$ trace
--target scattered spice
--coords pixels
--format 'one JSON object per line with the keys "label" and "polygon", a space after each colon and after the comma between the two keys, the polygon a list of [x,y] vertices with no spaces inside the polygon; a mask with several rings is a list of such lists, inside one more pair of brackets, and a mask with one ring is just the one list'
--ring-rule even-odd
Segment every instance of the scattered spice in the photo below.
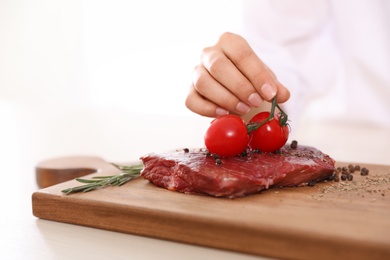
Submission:
{"label": "scattered spice", "polygon": [[[348,167],[337,167],[331,177],[326,181],[334,181],[331,184],[323,187],[320,194],[312,195],[313,198],[317,200],[325,200],[323,199],[331,200],[332,196],[343,197],[343,198],[353,196],[368,200],[371,202],[379,201],[379,199],[385,197],[387,193],[390,193],[390,170],[384,173],[371,175],[368,175],[369,171],[366,167],[362,167],[359,165],[348,165]],[[360,171],[361,176],[352,174],[354,171]]]}
{"label": "scattered spice", "polygon": [[189,149],[187,148],[185,148],[183,149],[184,153],[189,153]]}
{"label": "scattered spice", "polygon": [[[357,165],[349,164],[347,168],[346,166],[336,168],[334,174],[327,180],[332,181],[339,182],[340,180],[345,181],[345,180],[352,181],[354,178],[352,174],[353,173],[360,170],[362,176],[364,176],[368,175],[369,170],[366,168],[365,167],[361,168],[360,165]],[[341,174],[341,176],[338,175]]]}

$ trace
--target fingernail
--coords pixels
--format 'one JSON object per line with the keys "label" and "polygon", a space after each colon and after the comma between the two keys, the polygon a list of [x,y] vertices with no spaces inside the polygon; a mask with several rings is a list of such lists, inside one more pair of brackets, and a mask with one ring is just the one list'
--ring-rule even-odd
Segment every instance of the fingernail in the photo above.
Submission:
{"label": "fingernail", "polygon": [[217,116],[221,116],[224,115],[229,114],[229,111],[226,110],[222,108],[217,108],[215,112]]}
{"label": "fingernail", "polygon": [[244,114],[249,112],[250,111],[250,107],[244,103],[243,102],[239,102],[236,107],[236,110]]}
{"label": "fingernail", "polygon": [[259,94],[257,93],[253,93],[249,96],[248,101],[251,105],[255,107],[259,107],[262,103],[263,101]]}
{"label": "fingernail", "polygon": [[276,94],[276,89],[275,87],[271,85],[266,83],[267,84],[264,84],[261,88],[262,93],[266,100],[268,100],[268,101],[272,99]]}

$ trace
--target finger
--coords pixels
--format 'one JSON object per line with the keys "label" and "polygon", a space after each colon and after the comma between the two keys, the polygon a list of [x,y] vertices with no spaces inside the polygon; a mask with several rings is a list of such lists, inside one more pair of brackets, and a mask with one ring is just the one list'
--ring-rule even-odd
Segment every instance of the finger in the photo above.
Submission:
{"label": "finger", "polygon": [[277,88],[278,86],[277,98],[277,102],[279,103],[283,103],[287,101],[290,97],[290,91],[280,83],[278,81]]}
{"label": "finger", "polygon": [[251,83],[256,90],[261,96],[265,100],[269,101],[276,96],[278,90],[277,81],[272,73],[270,73],[268,67],[262,62],[249,45],[243,37],[229,33],[225,33],[220,37],[220,42],[229,42],[229,44],[222,44],[220,45],[224,53],[235,65],[241,72]]}
{"label": "finger", "polygon": [[198,66],[194,69],[193,80],[193,85],[196,90],[200,95],[219,106],[231,112],[239,114],[244,114],[249,112],[250,108],[248,105],[241,101],[233,94],[227,89],[212,77],[206,69],[202,66]]}
{"label": "finger", "polygon": [[239,99],[243,102],[250,105],[254,107],[258,107],[262,104],[263,100],[251,83],[224,54],[218,49],[213,47],[204,49],[202,56],[202,63],[212,77],[218,82],[225,87]]}
{"label": "finger", "polygon": [[224,115],[229,113],[227,110],[222,108],[218,106],[214,103],[206,99],[197,92],[193,86],[191,86],[190,91],[185,101],[185,104],[187,108],[193,112],[203,116],[212,117],[216,117]]}

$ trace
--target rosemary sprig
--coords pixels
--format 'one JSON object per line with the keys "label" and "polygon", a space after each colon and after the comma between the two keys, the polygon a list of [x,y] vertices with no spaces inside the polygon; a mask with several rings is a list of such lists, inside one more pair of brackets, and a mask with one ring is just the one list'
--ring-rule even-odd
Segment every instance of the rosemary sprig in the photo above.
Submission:
{"label": "rosemary sprig", "polygon": [[91,178],[93,179],[88,179],[76,178],[77,182],[84,183],[86,184],[74,187],[65,189],[61,191],[66,195],[74,193],[83,192],[88,192],[96,189],[101,188],[108,186],[120,186],[135,178],[139,177],[141,171],[143,167],[142,163],[137,165],[129,166],[122,166],[112,163],[112,165],[121,170],[121,173],[119,174],[107,176],[96,176]]}

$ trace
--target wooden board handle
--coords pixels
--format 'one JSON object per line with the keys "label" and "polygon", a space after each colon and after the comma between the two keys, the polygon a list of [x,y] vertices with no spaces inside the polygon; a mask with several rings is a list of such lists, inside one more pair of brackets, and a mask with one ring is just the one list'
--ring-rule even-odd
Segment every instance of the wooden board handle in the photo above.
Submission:
{"label": "wooden board handle", "polygon": [[102,172],[111,165],[104,160],[98,157],[84,156],[74,156],[72,157],[64,157],[51,159],[40,162],[36,167],[36,180],[39,188],[44,188],[60,183],[80,177],[90,174],[98,172]]}

